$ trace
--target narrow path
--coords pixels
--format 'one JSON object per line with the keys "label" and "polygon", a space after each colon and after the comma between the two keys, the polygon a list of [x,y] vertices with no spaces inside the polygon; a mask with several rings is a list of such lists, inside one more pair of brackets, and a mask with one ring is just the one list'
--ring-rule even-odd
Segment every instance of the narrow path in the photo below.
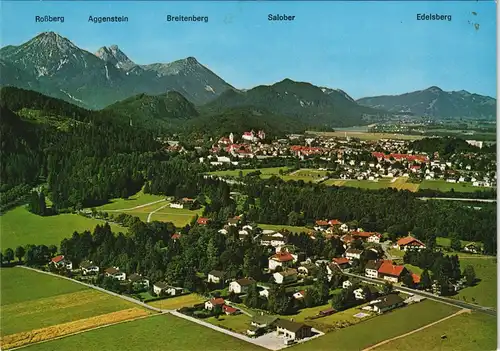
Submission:
{"label": "narrow path", "polygon": [[122,295],[99,287],[91,284],[86,283],[70,278],[62,276],[49,272],[43,271],[33,268],[25,266],[14,266],[17,268],[21,268],[31,270],[40,273],[71,281],[88,287],[110,295],[120,298],[133,303],[150,310],[161,313],[171,311],[169,310],[163,310],[149,305],[141,301],[135,299],[131,297]]}
{"label": "narrow path", "polygon": [[395,340],[402,338],[420,331],[454,317],[461,314],[466,313],[471,313],[471,310],[467,309],[462,309],[449,316],[443,318],[437,321],[431,323],[419,328],[413,330],[404,334],[388,339],[369,347],[362,350],[363,351],[367,351],[371,350],[388,343]]}
{"label": "narrow path", "polygon": [[158,211],[164,208],[170,204],[165,204],[167,205],[164,205],[160,207],[149,213],[148,218],[147,216],[147,221],[148,223],[151,222],[151,216]]}
{"label": "narrow path", "polygon": [[167,201],[164,199],[160,199],[162,200],[159,200],[144,204],[136,206],[131,208],[123,209],[104,210],[101,211],[108,212],[115,212],[128,211],[138,209],[156,204],[162,202]]}

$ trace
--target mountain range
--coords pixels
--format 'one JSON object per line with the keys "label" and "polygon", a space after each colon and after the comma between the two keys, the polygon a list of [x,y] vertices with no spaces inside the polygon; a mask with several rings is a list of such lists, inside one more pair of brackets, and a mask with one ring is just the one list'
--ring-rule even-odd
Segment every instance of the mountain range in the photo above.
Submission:
{"label": "mountain range", "polygon": [[200,125],[210,126],[210,118],[227,121],[229,115],[240,116],[245,110],[252,116],[250,120],[266,118],[273,119],[273,126],[330,128],[363,124],[364,117],[385,116],[402,112],[436,117],[459,116],[495,117],[496,99],[462,91],[447,93],[436,87],[397,96],[385,96],[364,98],[356,101],[342,90],[315,86],[306,82],[297,82],[286,79],[271,85],[261,85],[248,90],[238,90],[197,61],[193,56],[172,62],[141,65],[135,63],[116,45],[101,48],[94,54],[78,47],[67,39],[53,32],[45,32],[18,46],[7,46],[0,49],[0,86],[11,86],[36,91],[49,96],[67,101],[87,109],[101,110],[121,116],[127,122],[137,123],[152,128],[178,126],[188,120],[200,118]]}
{"label": "mountain range", "polygon": [[407,93],[402,95],[367,97],[357,100],[358,103],[365,106],[386,110],[390,112],[405,113],[421,116],[448,118],[473,117],[474,118],[489,118],[494,119],[496,116],[496,99],[486,96],[471,93],[464,90],[447,92],[435,86],[423,90]]}

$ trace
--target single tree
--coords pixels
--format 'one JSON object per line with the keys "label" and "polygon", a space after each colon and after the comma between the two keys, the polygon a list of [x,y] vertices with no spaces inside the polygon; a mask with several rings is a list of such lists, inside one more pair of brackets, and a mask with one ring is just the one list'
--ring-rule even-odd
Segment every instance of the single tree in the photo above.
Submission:
{"label": "single tree", "polygon": [[14,252],[11,248],[7,248],[4,253],[4,257],[3,257],[6,262],[9,263],[13,260],[14,260]]}
{"label": "single tree", "polygon": [[26,251],[23,246],[18,246],[15,251],[15,255],[18,259],[20,263],[21,262],[26,252]]}
{"label": "single tree", "polygon": [[432,282],[428,271],[427,269],[422,272],[420,282],[420,287],[425,290],[429,289],[432,285]]}
{"label": "single tree", "polygon": [[384,294],[388,294],[392,292],[393,290],[393,284],[387,281],[386,281],[383,286],[382,291]]}
{"label": "single tree", "polygon": [[466,280],[466,284],[470,286],[474,285],[476,281],[476,276],[474,268],[472,265],[467,265],[464,270],[463,275],[465,276]]}

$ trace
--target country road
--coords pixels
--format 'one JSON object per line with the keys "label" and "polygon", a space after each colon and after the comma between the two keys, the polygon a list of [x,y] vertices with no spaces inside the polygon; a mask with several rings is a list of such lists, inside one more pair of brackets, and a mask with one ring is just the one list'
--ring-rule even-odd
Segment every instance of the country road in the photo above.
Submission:
{"label": "country road", "polygon": [[170,204],[165,204],[167,205],[164,205],[156,209],[149,213],[148,218],[147,216],[147,221],[148,223],[151,222],[151,216],[158,211],[164,208]]}
{"label": "country road", "polygon": [[[401,286],[395,286],[394,288],[404,292],[406,292],[422,296],[424,296],[429,299],[455,306],[455,307],[464,308],[480,312],[494,316],[496,316],[496,310],[492,308],[473,304],[441,296],[438,296],[428,292],[420,290],[413,289]],[[380,279],[370,278],[363,276],[351,273],[343,272],[344,275],[355,277],[366,282],[377,283],[379,284],[385,282],[384,280]]]}
{"label": "country road", "polygon": [[116,212],[129,211],[142,208],[156,204],[162,202],[167,201],[164,199],[160,199],[162,200],[159,200],[144,204],[133,207],[132,208],[122,209],[104,210],[104,212]]}
{"label": "country road", "polygon": [[493,203],[497,201],[496,199],[484,199],[464,198],[455,198],[437,197],[420,197],[416,198],[424,201],[433,200],[453,201],[478,202],[480,202]]}

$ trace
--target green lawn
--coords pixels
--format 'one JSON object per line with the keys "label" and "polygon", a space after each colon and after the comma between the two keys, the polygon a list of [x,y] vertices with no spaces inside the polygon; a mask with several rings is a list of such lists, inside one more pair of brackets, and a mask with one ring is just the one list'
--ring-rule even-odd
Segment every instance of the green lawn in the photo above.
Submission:
{"label": "green lawn", "polygon": [[[375,349],[377,351],[392,351],[396,350],[401,351],[412,351],[416,349],[416,345],[420,345],[418,349],[424,351],[431,350],[454,351],[473,351],[496,350],[496,327],[497,325],[495,317],[480,313],[473,313],[471,314],[462,314],[429,328],[390,342]],[[441,339],[441,335],[447,335],[446,339]]]}
{"label": "green lawn", "polygon": [[182,227],[191,222],[192,218],[196,215],[201,216],[203,212],[203,207],[197,210],[179,209],[175,208],[171,208],[167,206],[154,213],[151,217],[151,221],[171,222],[178,227]]}
{"label": "green lawn", "polygon": [[210,317],[204,320],[212,324],[235,332],[246,335],[246,331],[249,329],[251,321],[251,317],[248,316],[242,313],[236,315],[221,315],[218,320],[216,317]]}
{"label": "green lawn", "polygon": [[[451,240],[450,238],[442,237],[437,237],[436,240],[436,244],[439,246],[446,247],[450,247],[451,245]],[[470,243],[471,243],[471,241],[467,241],[461,240],[462,247],[463,246],[464,246]],[[481,246],[483,245],[480,243],[475,243],[477,244]]]}
{"label": "green lawn", "polygon": [[142,205],[156,201],[163,200],[165,199],[165,196],[156,195],[148,194],[144,194],[142,190],[141,191],[127,199],[117,198],[119,199],[113,199],[107,204],[97,207],[96,209],[101,211],[112,210],[127,209]]}
{"label": "green lawn", "polygon": [[320,350],[345,351],[354,350],[358,351],[382,341],[408,332],[414,329],[418,328],[455,313],[458,309],[449,305],[439,303],[433,301],[428,300],[389,312],[382,315],[354,325],[328,333],[325,335],[305,343],[293,346],[293,350]]}
{"label": "green lawn", "polygon": [[9,335],[25,331],[37,329],[122,310],[137,307],[135,304],[63,279],[19,268],[0,269],[2,281],[2,304],[0,309],[1,317],[1,335]]}
{"label": "green lawn", "polygon": [[327,179],[323,184],[330,186],[334,185],[337,186],[344,186],[361,188],[366,189],[380,189],[389,187],[391,183],[389,179],[379,179],[377,182],[368,180],[355,180],[351,179],[347,180]]}
{"label": "green lawn", "polygon": [[249,169],[224,170],[209,172],[211,174],[226,177],[233,177],[238,178],[241,170],[243,176],[249,173],[257,171],[257,170],[261,172],[261,178],[269,178],[274,175],[278,176],[280,170],[286,171],[289,167],[273,167],[269,168]]}
{"label": "green lawn", "polygon": [[420,189],[424,189],[437,190],[445,192],[451,191],[452,188],[456,192],[472,192],[492,189],[488,187],[475,187],[471,185],[473,184],[469,182],[459,183],[450,183],[443,180],[423,180],[420,185]]}
{"label": "green lawn", "polygon": [[303,226],[295,226],[283,225],[263,224],[258,224],[258,228],[259,227],[265,230],[272,230],[279,231],[284,229],[289,231],[293,233],[307,232],[311,231],[311,230]]}
{"label": "green lawn", "polygon": [[139,350],[143,349],[152,350],[165,350],[178,351],[199,350],[216,351],[225,350],[229,351],[238,350],[259,350],[264,351],[265,349],[188,321],[171,315],[159,315],[139,320],[132,321],[94,330],[48,342],[30,346],[26,349],[34,351],[41,350],[89,351],[112,350]]}
{"label": "green lawn", "polygon": [[401,258],[404,257],[405,251],[396,249],[394,248],[389,248],[388,251],[392,256],[401,257]]}
{"label": "green lawn", "polygon": [[[93,231],[97,224],[103,225],[105,222],[101,220],[91,219],[75,214],[61,214],[53,216],[42,217],[31,213],[22,205],[7,212],[0,217],[1,239],[1,248],[4,250],[9,247],[15,249],[16,246],[23,246],[29,244],[41,245],[42,244],[49,245],[53,244],[59,246],[62,239],[71,237],[74,231],[82,232],[86,230]],[[112,230],[116,232],[126,232],[127,230],[120,226],[110,223]]]}
{"label": "green lawn", "polygon": [[454,298],[464,300],[468,302],[472,302],[474,297],[475,302],[483,306],[496,308],[497,304],[497,269],[496,258],[483,256],[481,257],[475,257],[472,255],[460,255],[460,263],[462,270],[468,265],[473,265],[477,277],[481,280],[477,285],[460,290],[458,294],[452,297]]}
{"label": "green lawn", "polygon": [[67,280],[50,276],[26,269],[20,268],[0,268],[1,294],[1,306],[29,301],[64,294],[90,289],[82,285],[77,284]]}

